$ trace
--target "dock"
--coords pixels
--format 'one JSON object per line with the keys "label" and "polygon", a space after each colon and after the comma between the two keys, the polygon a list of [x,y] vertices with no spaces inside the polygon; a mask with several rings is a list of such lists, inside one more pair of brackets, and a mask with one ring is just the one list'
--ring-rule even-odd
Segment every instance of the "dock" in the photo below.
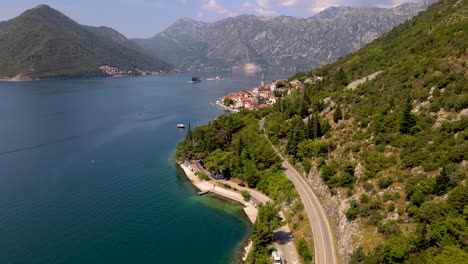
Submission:
{"label": "dock", "polygon": [[206,191],[199,191],[198,194],[200,196],[204,195],[209,193],[211,191],[204,190]]}

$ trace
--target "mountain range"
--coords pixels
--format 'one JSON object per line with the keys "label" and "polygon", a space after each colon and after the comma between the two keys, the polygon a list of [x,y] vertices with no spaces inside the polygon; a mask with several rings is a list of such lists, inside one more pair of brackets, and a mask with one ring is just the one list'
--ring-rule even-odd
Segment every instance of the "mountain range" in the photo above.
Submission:
{"label": "mountain range", "polygon": [[180,19],[153,38],[145,39],[128,39],[116,30],[106,27],[96,27],[81,25],[58,11],[46,5],[41,5],[26,11],[14,19],[0,22],[0,79],[28,79],[74,77],[105,76],[109,75],[109,71],[104,72],[99,69],[99,65],[108,65],[120,72],[131,72],[170,70],[174,66],[183,70],[190,69],[197,69],[208,66],[222,68],[238,67],[251,63],[265,67],[278,67],[296,70],[313,68],[331,62],[360,48],[428,7],[435,0],[423,0],[417,3],[408,3],[391,9],[367,8],[331,7],[308,19],[303,19],[285,16],[273,17],[258,17],[250,15],[242,15],[211,23],[200,22],[186,18]]}
{"label": "mountain range", "polygon": [[142,53],[136,45],[118,32],[110,28],[104,27],[93,27],[81,25],[54,9],[46,5],[42,5],[26,11],[16,18],[0,23],[0,77],[5,78],[29,79],[92,76],[101,76],[106,74],[99,70],[98,65],[107,64],[122,70],[133,70],[137,68],[144,70],[158,70],[171,69],[170,65],[152,56]]}
{"label": "mountain range", "polygon": [[242,15],[211,23],[200,22],[187,18],[180,19],[163,31],[150,39],[134,39],[148,54],[158,56],[169,63],[181,68],[205,65],[221,67],[240,66],[246,63],[253,63],[268,67],[296,67],[300,69],[308,69],[332,62],[358,49],[424,10],[435,1],[423,1],[415,3],[407,3],[390,9],[372,8],[331,7],[307,19],[296,18],[287,16],[271,17],[259,17],[251,15]]}

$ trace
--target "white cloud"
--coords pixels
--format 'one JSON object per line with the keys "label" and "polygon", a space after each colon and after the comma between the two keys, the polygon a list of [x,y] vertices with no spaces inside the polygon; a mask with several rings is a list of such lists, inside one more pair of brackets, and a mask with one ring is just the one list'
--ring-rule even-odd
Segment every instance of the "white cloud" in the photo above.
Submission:
{"label": "white cloud", "polygon": [[255,12],[260,15],[265,16],[269,16],[278,14],[277,13],[277,12],[273,10],[263,9],[265,8],[257,7],[259,8],[255,8]]}
{"label": "white cloud", "polygon": [[278,10],[282,8],[290,8],[307,10],[312,13],[316,13],[321,11],[331,6],[335,6],[368,7],[384,7],[388,8],[397,6],[402,4],[406,2],[416,2],[417,0],[353,0],[255,0],[256,5],[261,8],[265,10]]}
{"label": "white cloud", "polygon": [[241,7],[244,9],[250,9],[254,7],[254,6],[251,2],[247,1],[243,3]]}
{"label": "white cloud", "polygon": [[287,7],[291,6],[295,6],[298,2],[298,0],[285,0],[287,1],[283,1],[282,0],[281,5]]}
{"label": "white cloud", "polygon": [[[238,2],[239,13],[248,13],[263,16],[269,16],[283,14],[288,14],[292,15],[300,13],[303,15],[313,16],[312,15],[322,11],[331,6],[371,7],[380,7],[389,8],[394,7],[406,2],[414,2],[419,0],[242,0]],[[236,13],[225,7],[228,6],[233,6],[231,0],[203,0],[204,4],[202,6],[203,14],[201,15],[197,14],[198,17],[205,16],[209,16],[209,12],[224,16],[235,16]],[[188,2],[188,0],[178,0],[182,2]]]}
{"label": "white cloud", "polygon": [[205,10],[214,12],[220,15],[234,16],[235,14],[235,13],[227,9],[218,3],[217,4],[216,0],[210,0],[201,7]]}
{"label": "white cloud", "polygon": [[256,0],[256,4],[260,7],[265,9],[267,8],[271,8],[272,6],[272,2],[274,1],[270,0]]}

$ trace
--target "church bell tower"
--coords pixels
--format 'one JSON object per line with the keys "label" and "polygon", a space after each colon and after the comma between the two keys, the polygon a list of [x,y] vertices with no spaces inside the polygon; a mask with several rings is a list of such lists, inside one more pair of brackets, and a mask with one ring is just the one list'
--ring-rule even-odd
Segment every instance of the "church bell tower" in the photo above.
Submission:
{"label": "church bell tower", "polygon": [[261,85],[260,84],[261,88],[264,88],[265,84],[264,74],[262,72]]}

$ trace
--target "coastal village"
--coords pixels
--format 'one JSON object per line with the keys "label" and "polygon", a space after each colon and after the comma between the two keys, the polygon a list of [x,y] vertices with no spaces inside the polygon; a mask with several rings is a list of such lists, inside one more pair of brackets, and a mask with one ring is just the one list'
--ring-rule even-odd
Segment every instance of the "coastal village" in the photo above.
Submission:
{"label": "coastal village", "polygon": [[265,79],[263,73],[260,86],[238,92],[235,92],[225,96],[216,101],[216,104],[230,111],[237,112],[243,109],[253,110],[265,108],[274,104],[282,97],[290,94],[298,90],[302,92],[304,90],[305,84],[315,83],[323,80],[323,76],[314,76],[303,81],[296,79],[289,81],[287,79],[275,80],[269,84],[265,84]]}
{"label": "coastal village", "polygon": [[123,70],[116,67],[110,66],[106,64],[104,65],[99,65],[98,67],[103,73],[113,77],[135,76],[155,76],[161,74],[161,72],[159,71],[146,71],[136,68],[133,70]]}

